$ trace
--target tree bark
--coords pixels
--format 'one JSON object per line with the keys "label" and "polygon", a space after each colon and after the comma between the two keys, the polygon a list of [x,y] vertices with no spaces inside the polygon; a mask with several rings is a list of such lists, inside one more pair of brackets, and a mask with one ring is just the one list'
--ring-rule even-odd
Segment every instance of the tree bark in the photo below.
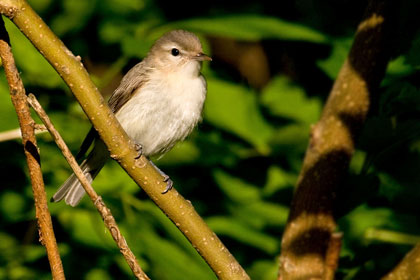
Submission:
{"label": "tree bark", "polygon": [[329,254],[329,248],[334,248],[336,241],[333,236],[336,226],[334,211],[335,200],[342,181],[347,172],[350,160],[355,148],[355,141],[366,118],[372,97],[384,75],[389,58],[388,39],[390,23],[391,1],[370,0],[365,15],[358,27],[350,52],[341,69],[330,93],[319,122],[313,126],[310,139],[299,178],[297,184],[288,220],[282,240],[282,250],[280,258],[279,280],[296,279],[322,279],[331,278],[331,267],[328,263],[334,263]]}
{"label": "tree bark", "polygon": [[392,271],[382,278],[382,280],[420,280],[420,244],[417,244],[403,259]]}

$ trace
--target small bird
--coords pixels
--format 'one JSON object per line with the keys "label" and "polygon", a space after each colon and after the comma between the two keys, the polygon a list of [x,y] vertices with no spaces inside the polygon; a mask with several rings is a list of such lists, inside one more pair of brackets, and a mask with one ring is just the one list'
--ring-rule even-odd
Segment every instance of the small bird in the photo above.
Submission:
{"label": "small bird", "polygon": [[[141,148],[141,153],[147,157],[166,153],[179,141],[184,140],[193,130],[202,117],[202,112],[207,90],[205,79],[200,72],[202,61],[211,61],[210,57],[203,53],[201,44],[197,36],[190,32],[182,30],[175,30],[165,34],[154,43],[145,59],[133,67],[123,78],[119,86],[113,93],[109,100],[108,104],[125,131]],[[78,157],[84,154],[94,141],[94,147],[87,157],[80,166],[90,183],[95,178],[109,157],[109,153],[104,143],[98,136],[97,132],[92,128],[83,142]],[[57,202],[64,199],[67,205],[75,206],[79,203],[85,192],[76,176],[72,174],[63,184],[54,195],[51,200]],[[158,169],[164,177],[167,187],[164,193],[170,190],[172,183],[168,176]]]}

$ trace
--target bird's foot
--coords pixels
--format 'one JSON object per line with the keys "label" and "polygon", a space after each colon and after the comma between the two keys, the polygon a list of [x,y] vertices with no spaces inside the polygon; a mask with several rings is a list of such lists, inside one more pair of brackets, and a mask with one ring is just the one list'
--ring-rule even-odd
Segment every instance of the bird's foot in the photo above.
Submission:
{"label": "bird's foot", "polygon": [[168,175],[164,174],[163,175],[164,178],[163,182],[166,182],[166,187],[164,191],[163,190],[162,194],[165,194],[173,188],[173,182]]}
{"label": "bird's foot", "polygon": [[173,187],[173,182],[168,175],[167,175],[161,170],[151,161],[150,162],[156,169],[161,175],[163,178],[163,182],[167,183],[166,184],[166,187],[162,194],[165,194],[170,191]]}
{"label": "bird's foot", "polygon": [[140,158],[141,157],[143,153],[143,149],[142,145],[141,145],[137,143],[136,142],[134,146],[135,148],[138,153],[138,154],[135,158],[136,160]]}

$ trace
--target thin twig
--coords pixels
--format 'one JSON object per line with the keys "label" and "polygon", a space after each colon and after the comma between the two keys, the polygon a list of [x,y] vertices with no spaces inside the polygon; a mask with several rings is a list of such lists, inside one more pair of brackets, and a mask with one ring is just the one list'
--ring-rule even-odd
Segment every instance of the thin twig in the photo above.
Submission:
{"label": "thin twig", "polygon": [[64,271],[62,265],[55,237],[50,214],[48,208],[46,194],[40,164],[39,154],[34,131],[35,123],[31,116],[28,104],[27,105],[25,90],[17,69],[11,49],[8,34],[4,26],[3,18],[0,18],[0,54],[9,86],[12,102],[16,110],[22,133],[22,141],[31,180],[35,204],[36,216],[39,229],[40,242],[45,246],[52,273],[53,279],[58,280],[65,279]]}
{"label": "thin twig", "polygon": [[337,233],[333,233],[329,242],[328,248],[326,254],[326,268],[325,275],[323,279],[326,280],[334,280],[335,272],[338,267],[338,261],[339,259],[342,242],[342,238],[343,234],[341,233],[335,232]]}
{"label": "thin twig", "polygon": [[[21,129],[20,128],[16,128],[11,130],[0,132],[0,142],[4,142],[16,139],[21,139],[22,137]],[[35,135],[36,135],[47,132],[46,128],[44,126],[40,126],[37,124],[35,124]]]}
{"label": "thin twig", "polygon": [[65,158],[71,167],[77,178],[78,178],[86,192],[101,215],[104,222],[120,250],[137,279],[145,280],[149,279],[147,275],[142,270],[137,261],[135,256],[130,249],[124,237],[119,229],[113,216],[109,208],[107,208],[101,197],[97,195],[97,194],[85,176],[82,170],[78,164],[61,136],[55,128],[48,116],[39,103],[33,94],[28,94],[28,101],[39,117],[43,122],[54,139],[57,145],[61,150]]}

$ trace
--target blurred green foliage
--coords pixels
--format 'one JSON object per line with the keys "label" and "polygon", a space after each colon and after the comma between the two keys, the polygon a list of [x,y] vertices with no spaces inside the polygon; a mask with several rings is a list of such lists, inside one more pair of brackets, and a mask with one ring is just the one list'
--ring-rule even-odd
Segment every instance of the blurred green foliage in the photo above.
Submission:
{"label": "blurred green foliage", "polygon": [[[194,206],[244,267],[253,279],[275,279],[282,232],[287,219],[288,209],[308,140],[310,125],[318,120],[326,97],[351,45],[353,35],[365,5],[365,1],[297,1],[235,1],[173,2],[145,0],[30,0],[33,7],[76,55],[80,55],[105,95],[110,94],[123,73],[145,56],[153,41],[166,31],[175,28],[185,28],[199,34],[206,52],[215,54],[213,62],[202,69],[208,81],[208,95],[203,122],[194,134],[156,162],[175,181],[175,186]],[[337,205],[339,230],[344,232],[344,242],[337,279],[378,279],[397,263],[419,238],[420,162],[420,110],[419,73],[420,61],[418,25],[413,24],[419,3],[403,4],[399,12],[401,32],[395,34],[393,59],[372,107],[368,121],[358,141],[358,149],[351,163],[350,174],[343,182]],[[111,209],[141,265],[153,279],[215,279],[214,274],[177,229],[129,178],[115,162],[110,161],[93,184]],[[51,279],[45,251],[38,241],[31,189],[20,142],[16,141],[0,142],[2,187],[0,193],[0,279]],[[76,209],[62,204],[49,204],[67,279],[128,279],[133,276],[89,201],[85,198]],[[67,88],[52,68],[17,29],[6,20],[18,66],[28,92],[36,94],[72,150],[76,153],[90,125]],[[244,49],[251,43],[261,47],[269,63],[270,81],[261,89],[252,88],[236,65],[223,58],[213,39],[234,40]],[[70,170],[50,136],[45,134],[39,136],[42,165],[48,196],[68,177]],[[0,75],[0,131],[15,129],[18,125],[4,76]]]}

